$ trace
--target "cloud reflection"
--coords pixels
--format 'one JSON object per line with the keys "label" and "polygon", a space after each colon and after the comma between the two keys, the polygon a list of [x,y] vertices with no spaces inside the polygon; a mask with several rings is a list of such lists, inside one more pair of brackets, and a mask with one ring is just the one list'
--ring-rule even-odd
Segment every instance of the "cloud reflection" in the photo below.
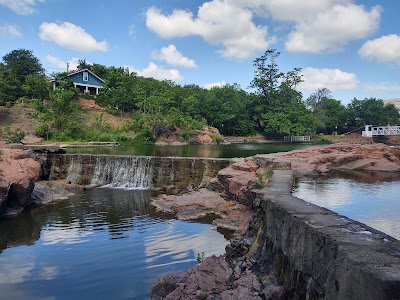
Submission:
{"label": "cloud reflection", "polygon": [[[150,235],[146,237],[144,241],[146,257],[146,263],[148,264],[148,268],[152,268],[167,265],[178,263],[194,261],[196,254],[204,252],[205,256],[220,255],[225,252],[225,247],[228,242],[223,240],[220,233],[217,232],[210,229],[210,226],[191,223],[185,223],[181,221],[176,221],[168,225],[166,229]],[[189,230],[185,230],[180,228],[180,227],[200,226],[205,226],[204,230],[192,235]],[[172,262],[168,259],[162,260],[166,257],[172,257]]]}

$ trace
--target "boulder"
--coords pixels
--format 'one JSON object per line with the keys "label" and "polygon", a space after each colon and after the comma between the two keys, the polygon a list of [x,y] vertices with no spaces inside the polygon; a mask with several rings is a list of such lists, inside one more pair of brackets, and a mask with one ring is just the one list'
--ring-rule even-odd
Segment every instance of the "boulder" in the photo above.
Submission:
{"label": "boulder", "polygon": [[45,140],[41,137],[39,137],[33,134],[29,134],[25,136],[21,141],[22,144],[33,144],[42,142]]}
{"label": "boulder", "polygon": [[40,164],[30,156],[34,153],[32,151],[28,151],[16,149],[1,149],[0,160],[0,214],[10,214],[19,212],[25,207],[30,204],[31,198],[31,193],[34,187],[35,181],[39,178],[40,170]]}

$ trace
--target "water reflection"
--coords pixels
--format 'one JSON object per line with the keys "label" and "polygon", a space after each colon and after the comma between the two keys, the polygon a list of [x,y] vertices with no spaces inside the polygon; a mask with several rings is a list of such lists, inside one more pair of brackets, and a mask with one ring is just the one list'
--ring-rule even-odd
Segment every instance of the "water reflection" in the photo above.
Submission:
{"label": "water reflection", "polygon": [[151,286],[161,275],[172,272],[180,272],[196,264],[196,254],[203,252],[207,255],[222,254],[227,243],[221,234],[212,230],[210,225],[178,221],[159,214],[150,206],[149,200],[153,193],[148,191],[130,191],[103,189],[97,189],[84,192],[69,200],[52,205],[37,207],[16,218],[0,220],[0,245],[3,251],[0,255],[0,299],[148,299]]}
{"label": "water reflection", "polygon": [[257,154],[261,154],[281,152],[285,152],[297,149],[303,149],[312,146],[312,144],[292,143],[250,143],[248,144],[214,145],[138,145],[115,148],[84,148],[68,149],[68,153],[72,154],[76,153],[83,154],[98,154],[121,155],[140,155],[166,157],[176,156],[183,157],[208,157],[221,158],[244,157],[252,156]]}
{"label": "water reflection", "polygon": [[[337,173],[330,177],[308,178],[301,178],[295,185],[293,192],[295,196],[315,204],[322,206],[384,232],[400,240],[400,220],[398,216],[400,209],[400,200],[398,196],[400,188],[400,174],[355,172],[347,173]],[[352,174],[357,176],[352,177]]]}

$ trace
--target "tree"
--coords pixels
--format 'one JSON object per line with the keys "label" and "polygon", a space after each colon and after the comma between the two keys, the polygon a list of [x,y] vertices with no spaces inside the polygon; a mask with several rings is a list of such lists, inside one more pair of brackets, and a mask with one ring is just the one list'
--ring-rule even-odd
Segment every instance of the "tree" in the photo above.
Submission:
{"label": "tree", "polygon": [[23,96],[23,91],[20,85],[19,81],[17,77],[8,67],[3,64],[0,63],[0,105],[5,105],[7,101],[8,102],[13,102],[20,97]]}
{"label": "tree", "polygon": [[17,49],[19,50],[14,50],[4,56],[3,57],[3,61],[8,68],[16,75],[21,85],[24,83],[26,76],[35,74],[38,75],[44,75],[44,70],[42,66],[37,57],[34,56],[31,50],[21,49]]}
{"label": "tree", "polygon": [[48,85],[46,81],[42,76],[35,74],[31,74],[26,77],[25,82],[25,83],[22,87],[24,91],[26,96],[37,99],[42,100],[48,97],[49,93],[48,89]]}
{"label": "tree", "polygon": [[258,129],[268,135],[274,136],[289,135],[303,135],[312,133],[315,129],[315,120],[302,101],[302,96],[300,92],[296,90],[296,86],[302,81],[301,68],[296,68],[286,73],[280,71],[276,61],[281,53],[274,50],[267,50],[264,55],[254,61],[255,71],[255,76],[251,83],[251,87],[255,88],[256,92],[249,98],[252,99],[251,109],[251,115]]}
{"label": "tree", "polygon": [[391,124],[398,124],[400,120],[400,115],[398,111],[393,104],[384,104],[383,100],[374,98],[367,98],[363,100],[359,100],[354,98],[348,106],[349,116],[349,125],[356,127],[360,127],[366,125],[376,125],[381,126]]}
{"label": "tree", "polygon": [[308,97],[305,102],[307,106],[312,112],[312,113],[315,118],[318,132],[325,133],[331,133],[334,131],[342,132],[346,125],[347,117],[347,111],[345,107],[339,101],[332,98],[330,90],[326,88],[321,88],[323,89],[319,89]]}

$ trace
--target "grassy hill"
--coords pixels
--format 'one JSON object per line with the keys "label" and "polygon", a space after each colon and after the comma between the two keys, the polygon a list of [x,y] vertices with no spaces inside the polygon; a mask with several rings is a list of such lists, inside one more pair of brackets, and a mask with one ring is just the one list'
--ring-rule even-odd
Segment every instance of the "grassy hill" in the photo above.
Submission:
{"label": "grassy hill", "polygon": [[[10,135],[17,135],[19,132],[22,136],[22,132],[26,134],[35,134],[41,123],[41,118],[43,114],[37,110],[35,104],[28,100],[23,101],[19,101],[11,107],[0,106],[0,139],[4,139]],[[119,130],[124,127],[124,129],[131,119],[130,114],[114,115],[107,112],[104,108],[97,105],[94,101],[81,98],[78,99],[80,107],[75,120],[85,128],[95,128],[104,129]],[[134,137],[134,133],[130,131],[125,132],[133,138]]]}

